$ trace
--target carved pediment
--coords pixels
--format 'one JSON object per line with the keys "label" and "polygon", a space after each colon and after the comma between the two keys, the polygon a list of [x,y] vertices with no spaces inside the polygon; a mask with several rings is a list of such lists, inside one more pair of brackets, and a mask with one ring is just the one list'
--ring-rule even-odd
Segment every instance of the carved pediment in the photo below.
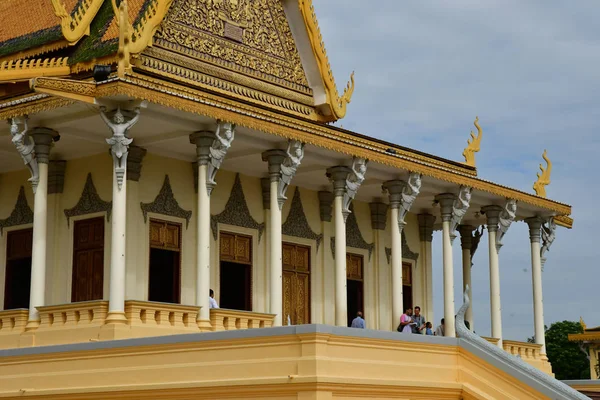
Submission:
{"label": "carved pediment", "polygon": [[323,234],[316,234],[310,227],[303,209],[300,193],[298,187],[296,187],[292,201],[289,213],[285,222],[282,226],[282,233],[285,235],[303,238],[316,241],[316,248],[318,253],[321,242],[323,238]]}
{"label": "carved pediment", "polygon": [[64,213],[67,218],[68,227],[70,224],[70,218],[72,217],[100,212],[106,212],[107,221],[110,221],[110,219],[112,208],[112,202],[103,201],[98,194],[92,179],[91,173],[88,173],[85,185],[81,196],[76,205],[72,208],[64,210]]}
{"label": "carved pediment", "polygon": [[315,115],[314,100],[281,0],[219,0],[174,0],[168,13],[155,35],[153,46],[145,50],[141,57],[141,69],[151,70],[197,86],[211,88],[244,100],[262,104],[269,107],[306,116]]}
{"label": "carved pediment", "polygon": [[25,194],[24,187],[21,185],[15,206],[9,217],[5,219],[0,219],[0,235],[2,235],[4,228],[21,225],[29,224],[33,223],[33,212],[29,206]]}
{"label": "carved pediment", "polygon": [[184,219],[186,220],[186,230],[188,226],[192,215],[192,211],[185,210],[180,207],[179,204],[175,198],[170,183],[169,175],[166,175],[162,186],[154,201],[150,203],[140,203],[145,223],[147,220],[147,213],[153,213],[160,214],[174,217]]}
{"label": "carved pediment", "polygon": [[[360,230],[354,211],[354,207],[352,203],[350,205],[350,213],[346,221],[346,243],[347,247],[358,248],[368,250],[369,261],[375,246],[374,243],[367,243],[364,239]],[[332,254],[335,259],[335,238],[333,235],[331,238],[331,248]]]}
{"label": "carved pediment", "polygon": [[258,223],[251,215],[247,205],[241,182],[239,172],[235,178],[234,184],[232,188],[230,196],[225,206],[225,209],[219,214],[211,216],[211,228],[214,240],[217,241],[218,229],[218,223],[220,223],[252,229],[258,230],[259,236],[259,243],[265,228],[265,223]]}

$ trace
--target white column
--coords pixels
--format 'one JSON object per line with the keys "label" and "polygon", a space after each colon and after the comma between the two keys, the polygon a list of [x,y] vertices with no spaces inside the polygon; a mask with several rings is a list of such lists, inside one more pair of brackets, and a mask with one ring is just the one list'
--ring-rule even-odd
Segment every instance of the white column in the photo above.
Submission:
{"label": "white column", "polygon": [[344,215],[343,204],[344,195],[346,191],[346,180],[350,172],[350,168],[343,166],[337,166],[328,169],[327,174],[333,182],[334,196],[335,250],[334,254],[335,260],[335,320],[336,326],[347,326],[347,283],[346,260],[346,216]]}
{"label": "white column", "polygon": [[500,293],[500,280],[499,271],[498,250],[496,244],[496,237],[498,230],[498,226],[499,216],[502,211],[502,207],[494,205],[488,206],[482,208],[482,212],[486,214],[487,220],[489,258],[490,280],[490,302],[492,337],[498,339],[498,347],[503,348],[502,341],[501,304]]}
{"label": "white column", "polygon": [[135,115],[127,122],[119,108],[115,111],[111,121],[106,114],[106,108],[101,108],[101,117],[111,130],[113,136],[105,141],[111,146],[111,153],[113,160],[113,186],[111,226],[111,258],[109,296],[109,307],[106,324],[126,324],[125,307],[126,259],[126,240],[127,196],[126,192],[127,186],[127,165],[128,149],[133,139],[125,136],[129,129],[138,121],[140,113],[139,107],[135,111]]}
{"label": "white column", "polygon": [[533,294],[534,324],[535,342],[542,346],[541,351],[542,355],[546,355],[543,305],[542,284],[541,255],[540,239],[541,233],[542,219],[538,217],[533,217],[525,220],[529,227],[531,251],[532,274]]}
{"label": "white column", "polygon": [[283,323],[282,272],[282,231],[281,214],[283,203],[285,199],[279,197],[279,188],[281,177],[281,165],[286,158],[287,153],[284,150],[274,149],[262,153],[262,160],[268,162],[268,166],[270,182],[270,186],[269,205],[270,209],[269,230],[270,252],[269,257],[269,273],[270,303],[269,312],[275,315],[273,326],[281,326]]}
{"label": "white column", "polygon": [[335,325],[335,308],[330,306],[335,303],[335,293],[330,289],[335,286],[335,272],[334,267],[335,263],[331,251],[326,250],[331,242],[332,232],[332,215],[334,196],[332,192],[324,191],[318,192],[320,208],[320,215],[323,238],[320,251],[322,259],[323,270],[322,281],[322,287],[319,289],[322,290],[324,323],[330,325]]}
{"label": "white column", "polygon": [[210,329],[210,323],[209,295],[210,287],[210,198],[207,187],[207,163],[199,163],[198,168],[198,201],[197,228],[198,241],[197,252],[196,296],[196,305],[201,307],[197,319],[201,329]]}
{"label": "white column", "polygon": [[392,206],[391,211],[391,241],[392,251],[391,255],[392,277],[392,317],[394,323],[399,323],[403,312],[403,288],[402,265],[402,253],[401,232],[398,223],[398,207],[396,204],[396,207]]}
{"label": "white column", "polygon": [[343,195],[335,195],[334,200],[335,240],[335,314],[336,326],[347,326],[347,288],[346,243],[346,232],[345,219],[343,215]]}
{"label": "white column", "polygon": [[[203,331],[211,330],[209,299],[210,285],[210,242],[211,238],[210,217],[210,196],[215,183],[214,179],[219,168],[234,137],[234,127],[227,123],[218,123],[216,130],[207,130],[195,132],[189,136],[190,143],[195,144],[198,164],[198,188],[197,207],[198,211],[196,216],[197,230],[196,265],[195,304],[201,308],[197,318],[198,327]],[[218,133],[223,141],[217,139]],[[216,159],[215,154],[220,157]]]}
{"label": "white column", "polygon": [[451,234],[451,222],[453,214],[453,206],[456,195],[447,193],[436,196],[436,199],[439,203],[441,207],[442,225],[443,264],[444,309],[445,331],[445,336],[456,337],[455,322],[454,284],[453,258],[453,254]]}
{"label": "white column", "polygon": [[[109,295],[109,311],[106,322],[109,323],[125,323],[126,319],[124,311],[126,270],[126,239],[126,190],[127,186],[126,179],[126,169],[124,168],[122,174],[122,178],[119,178],[117,169],[113,167],[113,200],[111,220],[111,261]],[[122,179],[122,183],[119,189],[119,179]],[[123,156],[126,162],[126,152]]]}
{"label": "white column", "polygon": [[474,227],[470,225],[462,225],[458,227],[461,236],[462,258],[462,267],[463,287],[462,294],[468,289],[468,296],[471,301],[465,315],[465,320],[469,322],[470,330],[474,330],[473,314],[472,309],[473,299],[472,294],[471,271],[472,264],[471,260],[472,234]]}
{"label": "white column", "polygon": [[283,309],[282,298],[282,225],[281,209],[278,198],[278,194],[279,176],[272,177],[270,184],[270,211],[271,241],[272,245],[270,249],[270,263],[271,267],[270,274],[270,292],[271,290],[270,307],[271,313],[276,314],[274,321],[274,326],[281,326]]}
{"label": "white column", "polygon": [[48,171],[49,155],[53,138],[58,135],[55,131],[45,128],[34,128],[31,136],[35,144],[34,148],[35,150],[39,178],[34,196],[34,210],[33,233],[31,274],[29,316],[25,331],[35,330],[39,325],[40,321],[39,313],[36,307],[45,306],[47,234],[48,206]]}
{"label": "white column", "polygon": [[432,261],[432,255],[433,225],[435,221],[435,217],[430,214],[419,214],[418,217],[420,238],[421,266],[424,270],[422,275],[423,279],[422,283],[424,304],[424,313],[428,321],[432,322],[433,326],[437,326],[439,322],[435,320],[433,306]]}

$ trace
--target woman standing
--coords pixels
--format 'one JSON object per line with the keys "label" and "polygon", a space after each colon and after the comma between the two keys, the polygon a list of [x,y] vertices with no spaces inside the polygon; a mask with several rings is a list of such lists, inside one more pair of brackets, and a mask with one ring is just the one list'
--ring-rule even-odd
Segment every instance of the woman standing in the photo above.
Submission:
{"label": "woman standing", "polygon": [[412,325],[414,325],[414,323],[412,317],[412,308],[407,308],[404,314],[403,313],[400,319],[400,325],[398,326],[398,330],[402,333],[412,333]]}

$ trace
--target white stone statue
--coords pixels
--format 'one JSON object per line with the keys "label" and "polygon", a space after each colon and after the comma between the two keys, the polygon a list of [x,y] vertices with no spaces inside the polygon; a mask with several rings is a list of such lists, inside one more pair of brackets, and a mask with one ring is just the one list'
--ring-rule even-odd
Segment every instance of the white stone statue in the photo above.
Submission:
{"label": "white stone statue", "polygon": [[281,178],[279,184],[279,191],[278,195],[280,200],[284,200],[287,199],[285,195],[287,189],[296,173],[297,170],[304,156],[304,145],[302,142],[295,140],[290,140],[286,151],[287,155],[281,165]]}
{"label": "white stone statue", "polygon": [[219,122],[215,134],[216,137],[212,145],[209,150],[210,152],[210,163],[208,164],[207,175],[207,183],[213,185],[217,184],[215,180],[217,171],[218,171],[234,139],[235,133],[235,125],[227,122]]}
{"label": "white stone statue", "polygon": [[344,204],[343,206],[344,212],[349,213],[349,209],[351,201],[355,198],[357,192],[364,180],[367,169],[367,161],[363,158],[358,157],[354,157],[352,167],[351,166],[352,172],[346,180],[346,192],[344,196]]}
{"label": "white stone statue", "polygon": [[498,231],[496,237],[496,243],[497,251],[499,251],[502,246],[502,240],[516,216],[517,206],[517,201],[513,199],[508,199],[502,211],[499,215],[499,220]]}
{"label": "white stone statue", "polygon": [[545,254],[550,248],[555,239],[555,235],[556,225],[554,218],[549,218],[546,224],[543,224],[541,228],[542,246],[540,252],[540,256],[543,265],[546,261]]}
{"label": "white stone statue", "polygon": [[471,244],[470,255],[471,263],[471,267],[473,266],[473,262],[472,261],[474,256],[476,252],[482,236],[484,228],[482,224],[479,229],[475,229],[475,230],[472,235]]}
{"label": "white stone statue", "polygon": [[405,216],[409,211],[420,192],[422,182],[421,179],[421,174],[417,173],[411,173],[407,182],[402,191],[401,198],[401,202],[398,219],[399,219],[399,223],[405,223]]}
{"label": "white stone statue", "polygon": [[454,232],[462,220],[468,209],[470,205],[471,195],[471,188],[466,186],[461,186],[459,193],[453,204],[453,209],[450,230],[451,234]]}
{"label": "white stone statue", "polygon": [[24,130],[20,133],[19,127],[15,119],[12,119],[10,129],[12,137],[12,142],[21,156],[25,164],[28,168],[30,170],[31,176],[28,180],[32,185],[34,194],[39,180],[38,164],[35,155],[34,148],[35,144],[33,138],[27,135],[28,127],[26,118],[24,121]]}
{"label": "white stone statue", "polygon": [[129,129],[139,120],[140,114],[140,109],[138,106],[135,110],[135,115],[130,121],[126,122],[124,117],[119,108],[117,108],[112,121],[106,116],[107,110],[105,106],[100,106],[100,113],[101,117],[114,134],[111,138],[106,139],[106,141],[111,147],[111,153],[113,157],[113,165],[116,174],[118,187],[121,189],[126,169],[126,165],[128,152],[128,147],[132,142],[134,140],[125,136]]}

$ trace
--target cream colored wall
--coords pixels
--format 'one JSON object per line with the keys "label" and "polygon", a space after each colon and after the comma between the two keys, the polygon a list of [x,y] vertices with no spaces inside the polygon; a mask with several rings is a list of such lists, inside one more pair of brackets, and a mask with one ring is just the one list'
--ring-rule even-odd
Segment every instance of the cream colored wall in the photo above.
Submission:
{"label": "cream colored wall", "polygon": [[[147,153],[144,159],[139,182],[127,181],[127,240],[126,299],[148,300],[149,226],[144,220],[139,203],[153,203],[161,188],[166,175],[169,176],[173,193],[181,208],[193,211],[188,228],[184,219],[151,214],[147,217],[182,223],[181,300],[183,304],[195,304],[196,259],[197,197],[194,188],[191,163]],[[108,153],[67,162],[63,194],[50,196],[49,204],[48,279],[48,305],[70,303],[73,248],[73,223],[67,225],[64,209],[72,207],[79,201],[87,175],[90,171],[98,193],[103,200],[110,201],[112,197],[112,162]],[[391,320],[391,270],[385,254],[385,247],[390,247],[390,226],[389,217],[385,231],[372,230],[370,209],[367,203],[354,201],[354,211],[361,234],[367,243],[375,243],[370,258],[366,249],[347,248],[349,252],[364,255],[364,311],[368,328],[394,330],[397,323]],[[310,227],[315,233],[325,235],[317,252],[316,241],[288,236],[283,237],[284,241],[311,247],[311,319],[313,323],[334,324],[334,261],[329,240],[334,234],[333,223],[321,221],[317,192],[301,188],[300,195],[304,212]],[[268,262],[269,237],[267,228],[259,240],[258,230],[219,224],[218,230],[250,235],[253,239],[253,312],[269,312],[269,285]],[[0,175],[0,217],[7,218],[14,206],[20,185],[26,184],[27,175],[25,171]],[[269,210],[263,210],[261,179],[241,175],[241,182],[250,215],[259,223],[268,223]],[[217,172],[217,184],[211,196],[211,214],[216,215],[223,211],[232,189],[236,174],[224,170]],[[214,241],[211,236],[211,286],[219,300],[220,288],[218,240]],[[404,234],[412,251],[419,252],[418,222],[415,215],[409,214]],[[424,294],[417,279],[424,280],[420,258],[413,266],[413,304],[423,306]],[[108,299],[111,225],[107,222],[105,228],[105,260],[104,299]],[[282,210],[282,221],[287,220],[296,186],[288,189],[288,198]],[[2,291],[6,248],[4,244],[0,250],[0,281]],[[31,188],[26,186],[29,203],[33,203]],[[100,214],[89,214],[74,219],[90,218]]]}

